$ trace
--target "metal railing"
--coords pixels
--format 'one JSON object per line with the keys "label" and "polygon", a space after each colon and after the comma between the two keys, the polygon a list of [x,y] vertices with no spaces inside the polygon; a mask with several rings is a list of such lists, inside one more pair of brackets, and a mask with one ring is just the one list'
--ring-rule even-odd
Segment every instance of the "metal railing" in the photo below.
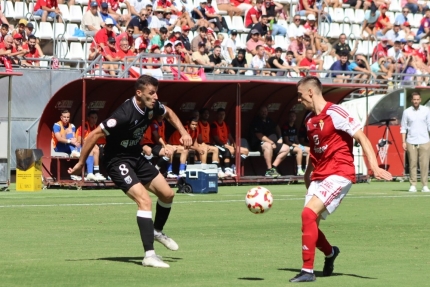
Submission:
{"label": "metal railing", "polygon": [[27,136],[27,148],[30,149],[35,145],[32,146],[31,143],[31,137],[30,133],[33,128],[36,124],[37,123],[38,123],[41,117],[40,117],[38,118],[34,121],[32,123],[28,128],[26,128],[25,132],[27,133],[26,138]]}

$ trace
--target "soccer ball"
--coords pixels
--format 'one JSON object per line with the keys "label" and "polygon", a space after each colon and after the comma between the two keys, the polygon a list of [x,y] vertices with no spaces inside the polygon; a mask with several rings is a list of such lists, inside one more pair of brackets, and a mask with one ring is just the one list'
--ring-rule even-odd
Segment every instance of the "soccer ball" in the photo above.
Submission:
{"label": "soccer ball", "polygon": [[246,205],[251,212],[255,214],[266,213],[269,211],[272,206],[273,202],[273,197],[270,191],[263,187],[259,186],[251,189],[247,192],[245,199]]}

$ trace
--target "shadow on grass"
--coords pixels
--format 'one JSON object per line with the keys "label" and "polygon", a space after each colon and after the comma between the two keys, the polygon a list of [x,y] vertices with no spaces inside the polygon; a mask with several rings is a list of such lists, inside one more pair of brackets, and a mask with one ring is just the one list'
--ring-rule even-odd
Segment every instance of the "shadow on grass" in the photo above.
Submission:
{"label": "shadow on grass", "polygon": [[[331,276],[331,277],[336,276],[347,276],[359,278],[364,279],[376,279],[378,278],[363,276],[355,274],[339,273],[333,273]],[[277,270],[284,271],[289,271],[299,273],[301,272],[301,269],[287,268],[280,268]],[[324,277],[322,271],[314,271],[316,277]]]}
{"label": "shadow on grass", "polygon": [[[97,260],[106,261],[119,262],[135,264],[141,266],[143,257],[104,257],[106,258],[87,259],[67,260],[65,261],[93,261]],[[177,262],[178,260],[182,260],[182,258],[175,257],[163,256],[162,259],[165,262]]]}
{"label": "shadow on grass", "polygon": [[264,278],[252,277],[242,277],[237,279],[241,280],[256,281],[260,281],[264,280]]}

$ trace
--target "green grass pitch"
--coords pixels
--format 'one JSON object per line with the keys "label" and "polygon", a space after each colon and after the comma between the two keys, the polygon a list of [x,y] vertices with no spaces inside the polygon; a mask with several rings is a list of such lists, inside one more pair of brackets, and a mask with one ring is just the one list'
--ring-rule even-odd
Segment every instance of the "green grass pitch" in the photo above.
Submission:
{"label": "green grass pitch", "polygon": [[[136,207],[120,190],[46,190],[31,193],[11,191],[0,193],[0,286],[199,286],[283,286],[292,284],[287,281],[298,272],[301,266],[301,228],[300,215],[303,204],[305,189],[303,184],[293,185],[273,185],[265,186],[274,194],[274,205],[268,213],[260,215],[251,214],[245,206],[244,197],[250,186],[219,187],[219,194],[201,195],[177,195],[165,232],[177,241],[180,247],[175,253],[155,242],[155,250],[172,266],[168,269],[143,268],[141,264],[143,250],[136,222]],[[314,264],[318,278],[314,286],[430,286],[428,271],[430,264],[429,238],[430,234],[430,193],[407,193],[408,183],[376,183],[354,185],[338,210],[320,225],[331,243],[339,246],[341,252],[335,263],[335,274],[331,277],[320,277],[324,259],[319,251]]]}

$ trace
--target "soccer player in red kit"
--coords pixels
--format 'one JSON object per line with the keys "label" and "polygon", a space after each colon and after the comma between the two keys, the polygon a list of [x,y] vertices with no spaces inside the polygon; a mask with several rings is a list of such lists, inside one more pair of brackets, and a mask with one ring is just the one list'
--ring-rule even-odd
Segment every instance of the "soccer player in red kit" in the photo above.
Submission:
{"label": "soccer player in red kit", "polygon": [[301,215],[302,219],[302,249],[303,265],[300,273],[290,280],[290,282],[308,282],[317,280],[313,272],[316,247],[326,255],[323,271],[324,276],[332,275],[334,267],[334,261],[340,252],[338,247],[330,245],[324,234],[318,227],[319,220],[334,212],[355,181],[355,171],[353,153],[353,142],[354,138],[360,144],[369,162],[369,166],[373,171],[375,178],[380,179],[391,180],[392,176],[389,172],[379,167],[372,145],[361,129],[359,122],[349,115],[342,107],[325,101],[322,94],[322,84],[316,76],[306,76],[297,83],[298,91],[298,100],[306,109],[311,111],[305,120],[309,141],[311,162],[305,172],[305,182],[307,190],[305,205]]}

